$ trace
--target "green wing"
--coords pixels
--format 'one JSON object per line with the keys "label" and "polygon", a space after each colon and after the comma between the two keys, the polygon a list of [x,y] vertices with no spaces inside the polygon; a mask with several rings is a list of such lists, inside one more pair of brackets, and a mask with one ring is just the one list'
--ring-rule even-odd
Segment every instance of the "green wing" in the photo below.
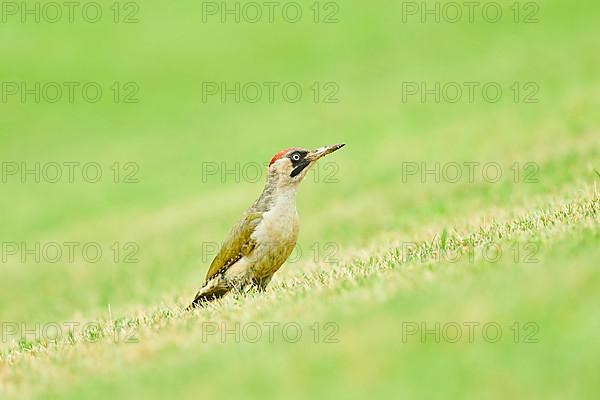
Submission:
{"label": "green wing", "polygon": [[206,282],[207,282],[219,273],[226,270],[241,258],[252,253],[256,244],[251,236],[255,229],[262,219],[262,213],[258,212],[247,212],[234,229],[230,232],[229,236],[222,246],[219,252],[211,264],[207,273]]}

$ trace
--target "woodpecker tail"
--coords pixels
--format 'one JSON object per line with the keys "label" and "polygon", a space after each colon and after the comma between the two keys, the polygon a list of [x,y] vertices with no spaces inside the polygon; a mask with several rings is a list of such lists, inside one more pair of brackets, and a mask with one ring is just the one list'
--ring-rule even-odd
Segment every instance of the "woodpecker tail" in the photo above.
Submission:
{"label": "woodpecker tail", "polygon": [[192,302],[186,309],[186,311],[190,311],[196,308],[206,306],[210,302],[214,300],[218,299],[224,296],[229,290],[219,286],[210,285],[206,285],[198,291],[194,298]]}

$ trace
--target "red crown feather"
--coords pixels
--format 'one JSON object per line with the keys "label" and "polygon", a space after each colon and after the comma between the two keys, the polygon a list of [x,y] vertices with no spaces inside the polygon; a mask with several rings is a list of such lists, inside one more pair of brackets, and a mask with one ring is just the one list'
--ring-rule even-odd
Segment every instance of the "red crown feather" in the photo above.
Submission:
{"label": "red crown feather", "polygon": [[270,167],[271,165],[282,157],[290,151],[296,148],[291,147],[293,148],[287,148],[280,151],[275,154],[270,161],[269,166]]}

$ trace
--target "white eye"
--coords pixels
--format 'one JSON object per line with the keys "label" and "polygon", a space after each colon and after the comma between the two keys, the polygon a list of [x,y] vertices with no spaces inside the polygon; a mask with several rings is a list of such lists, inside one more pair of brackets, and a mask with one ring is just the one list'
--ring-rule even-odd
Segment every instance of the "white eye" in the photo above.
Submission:
{"label": "white eye", "polygon": [[296,153],[292,155],[291,159],[294,161],[299,161],[301,157],[300,156],[298,153]]}

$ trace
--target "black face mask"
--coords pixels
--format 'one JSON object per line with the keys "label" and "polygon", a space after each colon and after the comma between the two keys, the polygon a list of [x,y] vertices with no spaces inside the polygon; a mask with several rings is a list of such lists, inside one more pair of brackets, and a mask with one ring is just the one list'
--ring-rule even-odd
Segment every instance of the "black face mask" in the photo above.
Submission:
{"label": "black face mask", "polygon": [[311,164],[310,163],[309,161],[305,159],[301,159],[293,164],[294,168],[291,173],[290,177],[292,177],[292,178],[296,176],[300,173],[307,167]]}

